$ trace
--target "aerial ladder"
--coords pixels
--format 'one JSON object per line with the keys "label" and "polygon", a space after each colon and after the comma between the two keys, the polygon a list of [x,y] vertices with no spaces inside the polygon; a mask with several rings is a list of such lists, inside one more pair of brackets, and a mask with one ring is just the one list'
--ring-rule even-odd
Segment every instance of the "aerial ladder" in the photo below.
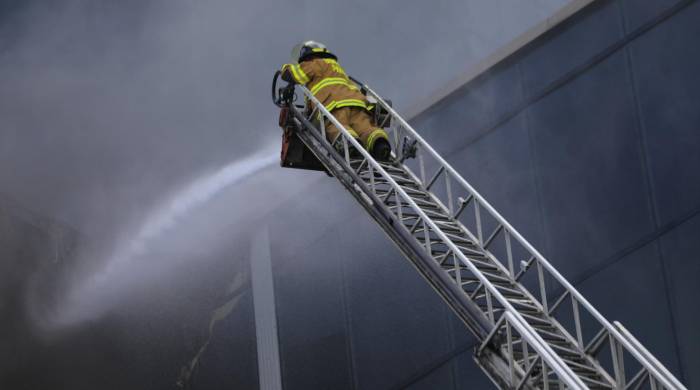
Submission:
{"label": "aerial ladder", "polygon": [[[273,102],[280,107],[280,125],[283,129],[282,167],[321,170],[338,179],[463,322],[478,341],[473,358],[499,389],[668,389],[681,390],[687,389],[657,359],[618,322],[609,322],[505,219],[392,108],[391,104],[358,80],[352,79],[372,104],[371,112],[377,125],[387,130],[393,150],[391,161],[376,161],[304,86],[289,84],[278,88],[278,71],[272,85]],[[341,133],[332,145],[326,138],[326,127],[332,123]],[[297,96],[303,96],[303,102],[297,102]]]}

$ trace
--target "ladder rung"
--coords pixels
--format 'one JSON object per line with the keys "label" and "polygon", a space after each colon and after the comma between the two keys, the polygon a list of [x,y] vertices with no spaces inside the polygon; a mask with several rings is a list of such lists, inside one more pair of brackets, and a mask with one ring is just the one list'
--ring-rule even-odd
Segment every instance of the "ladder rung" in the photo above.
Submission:
{"label": "ladder rung", "polygon": [[429,193],[426,192],[421,189],[409,188],[403,188],[403,189],[410,197],[421,196],[427,198],[431,198]]}
{"label": "ladder rung", "polygon": [[[401,186],[408,184],[419,188],[417,183],[410,179],[402,176],[389,175],[395,182]],[[387,178],[375,172],[374,177],[374,183],[389,183]],[[366,170],[361,176],[362,179],[369,182],[371,177]]]}
{"label": "ladder rung", "polygon": [[[421,190],[412,189],[408,189],[404,188],[404,191],[411,197],[415,199],[417,197],[421,197],[427,199],[431,199],[430,195],[425,192]],[[376,190],[376,193],[381,196],[391,193],[393,194],[393,188],[390,187],[389,189],[383,189],[381,188]]]}
{"label": "ladder rung", "polygon": [[[433,211],[428,210],[424,210],[424,213],[430,218],[434,220],[436,219],[445,221],[449,221],[449,217],[443,214],[436,213]],[[418,218],[420,218],[421,217],[417,214],[409,211],[403,213],[404,216],[414,216]],[[396,208],[398,207],[394,204],[393,206],[390,206],[390,208]]]}
{"label": "ladder rung", "polygon": [[599,371],[596,369],[592,367],[579,363],[566,359],[562,359],[564,362],[572,368],[572,370],[585,371],[596,374],[596,375],[600,375]]}
{"label": "ladder rung", "polygon": [[555,339],[553,340],[557,340],[567,343],[565,344],[570,344],[570,340],[569,340],[565,337],[562,335],[552,332],[539,328],[535,328],[537,333],[543,336],[543,338],[550,340]]}
{"label": "ladder rung", "polygon": [[506,292],[513,296],[521,297],[527,299],[523,292],[517,290],[510,287],[495,285],[496,288],[503,293],[504,292]]}
{"label": "ladder rung", "polygon": [[451,220],[449,221],[437,221],[436,224],[447,227],[451,229],[455,229],[460,231],[461,232],[462,232],[462,228],[455,222]]}
{"label": "ladder rung", "polygon": [[438,205],[431,200],[420,199],[416,199],[412,198],[413,201],[423,210],[437,211],[442,213],[443,211]]}
{"label": "ladder rung", "polygon": [[537,324],[538,325],[533,324],[532,326],[534,330],[539,331],[543,331],[547,332],[554,333],[556,334],[558,330],[553,324],[549,324],[545,325]]}
{"label": "ladder rung", "polygon": [[513,283],[514,282],[510,279],[501,275],[491,273],[487,272],[482,272],[487,278],[488,280],[492,282],[500,282],[509,284],[509,285]]}
{"label": "ladder rung", "polygon": [[[482,258],[486,259],[487,258],[483,253],[476,251],[470,248],[476,248],[474,244],[470,242],[468,243],[455,243],[455,246],[464,254],[469,257]],[[469,252],[470,253],[465,253],[465,251]]]}
{"label": "ladder rung", "polygon": [[458,233],[462,233],[462,230],[458,227],[454,225],[449,222],[443,221],[435,221],[435,224],[444,232]]}
{"label": "ladder rung", "polygon": [[[534,313],[540,313],[539,309],[535,306],[530,305],[520,301],[511,301],[513,302],[509,302],[514,306],[519,306]],[[525,311],[526,314],[529,311]]]}
{"label": "ladder rung", "polygon": [[551,326],[551,324],[548,320],[528,314],[524,313],[520,313],[526,320],[529,323],[534,326],[531,322],[536,322],[540,324]]}
{"label": "ladder rung", "polygon": [[[450,233],[445,233],[446,236],[454,243],[465,243],[473,245],[473,242],[467,237],[463,235],[457,235]],[[449,215],[445,217],[449,218]]]}
{"label": "ladder rung", "polygon": [[[484,258],[484,259],[488,258],[484,253],[476,249],[466,248],[461,246],[458,246],[462,253],[471,258],[474,257],[480,258]],[[473,246],[473,248],[476,248],[476,246]]]}
{"label": "ladder rung", "polygon": [[[435,201],[429,197],[425,196],[413,195],[409,194],[408,196],[418,205],[424,205],[427,207],[433,208],[441,210]],[[384,203],[396,203],[396,197],[392,197],[390,201]],[[407,202],[402,197],[401,202]],[[387,192],[382,192],[385,193]]]}
{"label": "ladder rung", "polygon": [[[479,280],[478,279],[470,278],[462,278],[461,286],[463,287],[470,284],[478,284],[479,282]],[[469,292],[465,290],[466,293],[470,293]]]}
{"label": "ladder rung", "polygon": [[498,271],[498,268],[494,265],[484,262],[479,261],[471,258],[468,259],[474,264],[476,268],[482,271],[487,270]]}
{"label": "ladder rung", "polygon": [[[413,183],[409,181],[395,180],[400,187],[406,192],[410,195],[409,190],[420,192],[422,191],[418,185]],[[376,185],[382,185],[391,186],[389,182],[382,178],[375,178],[374,183]],[[363,178],[364,181],[369,184],[370,182],[369,178]]]}
{"label": "ladder rung", "polygon": [[575,364],[584,365],[590,362],[586,359],[586,355],[578,355],[580,356],[572,357],[562,357],[562,361],[563,361],[568,364],[570,363]]}
{"label": "ladder rung", "polygon": [[580,356],[581,354],[580,352],[560,345],[553,343],[549,343],[550,347],[559,351],[567,354],[570,356]]}
{"label": "ladder rung", "polygon": [[[430,218],[436,218],[443,221],[449,221],[450,219],[449,215],[444,214],[441,212],[437,212],[433,210],[423,210],[426,215]],[[445,234],[449,236],[446,232]]]}
{"label": "ladder rung", "polygon": [[[419,208],[428,214],[428,212],[441,213],[442,209],[435,205],[423,200],[419,200],[413,199],[415,203],[419,206]],[[395,207],[398,203],[395,200],[391,200],[385,203],[391,207]],[[401,206],[406,207],[412,207],[409,203],[405,201],[400,202]]]}
{"label": "ladder rung", "polygon": [[579,375],[578,377],[585,382],[591,383],[592,384],[596,386],[593,388],[602,388],[613,389],[612,385],[609,384],[596,379],[591,378],[583,375]]}

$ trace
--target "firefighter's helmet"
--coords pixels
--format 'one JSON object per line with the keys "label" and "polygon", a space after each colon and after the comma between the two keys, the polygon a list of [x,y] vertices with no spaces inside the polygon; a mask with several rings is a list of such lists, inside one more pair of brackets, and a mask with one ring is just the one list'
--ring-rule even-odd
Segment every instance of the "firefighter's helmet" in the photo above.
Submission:
{"label": "firefighter's helmet", "polygon": [[319,42],[310,40],[298,44],[293,47],[291,54],[291,58],[292,62],[299,63],[314,57],[329,58],[338,59],[335,55],[329,51],[325,45]]}

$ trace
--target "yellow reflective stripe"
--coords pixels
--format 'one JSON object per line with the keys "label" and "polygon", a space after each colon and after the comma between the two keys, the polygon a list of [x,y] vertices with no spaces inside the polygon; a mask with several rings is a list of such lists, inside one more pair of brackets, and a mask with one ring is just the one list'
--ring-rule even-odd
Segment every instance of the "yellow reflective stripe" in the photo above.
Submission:
{"label": "yellow reflective stripe", "polygon": [[311,93],[315,95],[320,89],[326,86],[336,84],[343,84],[346,82],[344,79],[335,77],[329,77],[331,78],[326,78],[322,80],[318,83],[312,88],[311,89]]}
{"label": "yellow reflective stripe", "polygon": [[283,70],[288,68],[292,73],[292,75],[295,80],[296,81],[301,84],[305,84],[309,82],[310,80],[309,78],[299,65],[295,64],[286,64],[283,66]]}
{"label": "yellow reflective stripe", "polygon": [[330,112],[332,112],[335,108],[337,104],[335,101],[334,101],[326,105],[326,109]]}
{"label": "yellow reflective stripe", "polygon": [[345,78],[337,77],[330,77],[322,80],[311,89],[311,93],[315,95],[321,89],[327,86],[334,85],[344,85],[353,90],[359,89],[353,84]]}
{"label": "yellow reflective stripe", "polygon": [[352,128],[346,127],[346,129],[350,135],[354,138],[359,138],[359,136]]}
{"label": "yellow reflective stripe", "polygon": [[299,65],[293,65],[293,66],[296,70],[298,72],[299,78],[300,83],[305,84],[309,82],[311,80]]}
{"label": "yellow reflective stripe", "polygon": [[284,72],[287,70],[291,71],[292,75],[292,76],[296,82],[300,82],[299,77],[299,75],[295,68],[295,65],[293,64],[284,64],[282,70]]}
{"label": "yellow reflective stripe", "polygon": [[353,99],[345,99],[343,100],[337,101],[336,109],[337,108],[351,106],[355,106],[359,107],[366,108],[366,104],[363,100]]}
{"label": "yellow reflective stripe", "polygon": [[371,150],[373,146],[377,139],[382,138],[386,139],[388,142],[388,136],[386,132],[382,129],[378,128],[371,132],[367,139],[367,150]]}
{"label": "yellow reflective stripe", "polygon": [[352,106],[366,108],[366,104],[363,100],[355,99],[343,99],[345,100],[334,101],[326,105],[327,111],[331,111],[337,108]]}

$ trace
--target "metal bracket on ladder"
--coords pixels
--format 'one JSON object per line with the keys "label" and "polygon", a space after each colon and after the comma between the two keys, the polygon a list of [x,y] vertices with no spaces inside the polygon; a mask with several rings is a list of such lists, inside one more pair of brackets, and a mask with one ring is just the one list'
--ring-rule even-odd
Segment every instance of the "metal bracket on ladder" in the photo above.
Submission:
{"label": "metal bracket on ladder", "polygon": [[[304,86],[296,87],[305,95],[308,109],[302,111],[290,103],[288,107],[298,129],[297,135],[325,166],[360,203],[482,344],[475,350],[475,360],[500,389],[686,389],[678,380],[620,325],[612,325],[527,241],[387,103],[367,85],[359,85],[390,115],[392,148],[400,154],[390,163],[376,161]],[[325,139],[325,127],[330,122],[340,131],[341,154]],[[361,157],[351,158],[350,148],[356,149]]]}

